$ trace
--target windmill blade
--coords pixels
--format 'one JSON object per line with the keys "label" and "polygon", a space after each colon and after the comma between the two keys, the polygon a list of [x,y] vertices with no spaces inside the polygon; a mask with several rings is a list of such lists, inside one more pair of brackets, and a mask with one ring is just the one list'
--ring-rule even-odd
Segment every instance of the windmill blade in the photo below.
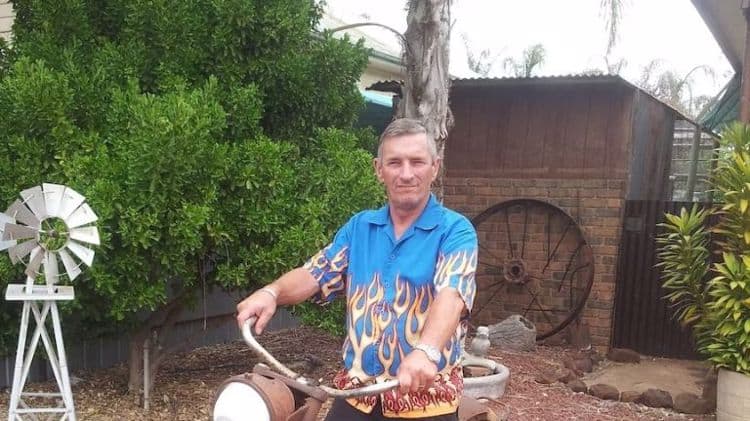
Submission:
{"label": "windmill blade", "polygon": [[14,224],[16,220],[3,213],[0,213],[0,251],[5,250],[17,244],[17,241],[13,240],[6,241],[2,240],[4,233],[4,229],[5,225],[9,223]]}
{"label": "windmill blade", "polygon": [[30,258],[25,272],[28,277],[34,280],[39,273],[39,269],[42,263],[45,256],[45,253],[41,247],[42,246],[36,246],[31,252]]}
{"label": "windmill blade", "polygon": [[38,244],[36,239],[32,239],[23,243],[10,247],[8,251],[11,262],[14,264],[20,261],[24,257],[30,253]]}
{"label": "windmill blade", "polygon": [[59,271],[57,258],[54,252],[45,251],[44,269],[45,279],[48,285],[57,283],[59,279]]}
{"label": "windmill blade", "polygon": [[36,238],[38,232],[37,230],[23,225],[19,225],[12,223],[7,223],[4,228],[2,238],[3,241],[20,240],[32,238]]}
{"label": "windmill blade", "polygon": [[3,231],[5,224],[10,223],[16,223],[15,219],[9,216],[4,213],[0,213],[0,231]]}
{"label": "windmill blade", "polygon": [[19,221],[28,226],[35,228],[39,228],[41,224],[39,219],[37,219],[34,215],[20,200],[15,200],[11,206],[6,210],[5,214]]}
{"label": "windmill blade", "polygon": [[68,254],[66,250],[63,249],[56,253],[58,253],[62,261],[64,267],[68,276],[71,281],[81,274],[81,270],[79,266],[75,263],[72,257]]}
{"label": "windmill blade", "polygon": [[66,187],[62,196],[59,207],[57,213],[57,217],[65,219],[85,201],[85,198],[73,189]]}
{"label": "windmill blade", "polygon": [[88,266],[92,266],[95,251],[86,247],[74,241],[69,241],[66,246],[72,252],[85,264]]}
{"label": "windmill blade", "polygon": [[36,217],[40,221],[46,218],[47,214],[44,195],[41,186],[36,186],[22,191],[20,195],[26,205]]}
{"label": "windmill blade", "polygon": [[59,217],[59,212],[60,206],[63,198],[63,194],[65,190],[65,186],[57,184],[43,183],[43,188],[45,203],[46,210],[48,216],[53,217]]}
{"label": "windmill blade", "polygon": [[96,245],[100,245],[100,240],[96,226],[88,226],[84,227],[72,228],[69,232],[70,239],[76,240],[85,243]]}
{"label": "windmill blade", "polygon": [[91,223],[99,219],[87,203],[83,203],[66,218],[62,218],[65,222],[69,229],[77,227]]}

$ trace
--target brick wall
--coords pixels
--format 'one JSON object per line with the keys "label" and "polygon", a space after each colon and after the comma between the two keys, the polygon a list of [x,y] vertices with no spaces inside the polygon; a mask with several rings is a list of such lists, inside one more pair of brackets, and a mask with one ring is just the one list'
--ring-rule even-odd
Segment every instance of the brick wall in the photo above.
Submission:
{"label": "brick wall", "polygon": [[[537,179],[465,177],[453,177],[449,174],[444,180],[445,205],[472,218],[494,204],[517,198],[538,199],[558,206],[568,213],[579,225],[593,253],[594,277],[590,295],[582,314],[583,319],[588,323],[594,345],[604,347],[609,345],[612,328],[612,314],[614,299],[617,257],[622,215],[626,194],[626,181],[619,179]],[[530,296],[515,286],[502,291],[488,304],[475,321],[482,324],[493,323],[529,304]],[[532,224],[541,222],[536,217],[536,222],[528,223],[527,258],[530,273],[539,272],[539,261],[532,261],[546,246],[532,243],[540,241],[541,231]],[[488,298],[487,280],[478,280],[479,287],[477,304]],[[494,247],[492,241],[488,241],[485,233],[480,233],[480,244],[484,241],[486,247]],[[504,236],[502,224],[488,224],[489,229],[499,229],[498,236]],[[542,277],[552,280],[554,271],[550,271]],[[518,217],[513,216],[512,224],[519,224]],[[553,298],[539,298],[544,304],[546,300],[556,300]],[[562,268],[553,269],[558,272],[557,279]]]}

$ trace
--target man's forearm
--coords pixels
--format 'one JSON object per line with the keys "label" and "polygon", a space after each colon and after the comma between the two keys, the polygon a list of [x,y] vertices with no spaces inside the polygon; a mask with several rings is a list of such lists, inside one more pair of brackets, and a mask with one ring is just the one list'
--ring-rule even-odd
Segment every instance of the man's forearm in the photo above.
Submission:
{"label": "man's forearm", "polygon": [[441,351],[448,341],[455,333],[462,314],[465,309],[465,304],[458,292],[452,288],[445,288],[440,291],[430,307],[429,311],[421,337],[420,342],[429,345],[433,346]]}
{"label": "man's forearm", "polygon": [[306,300],[319,291],[319,286],[317,282],[309,271],[303,268],[298,268],[290,271],[283,275],[278,279],[265,287],[272,290],[277,296],[277,305],[281,306],[298,304]]}

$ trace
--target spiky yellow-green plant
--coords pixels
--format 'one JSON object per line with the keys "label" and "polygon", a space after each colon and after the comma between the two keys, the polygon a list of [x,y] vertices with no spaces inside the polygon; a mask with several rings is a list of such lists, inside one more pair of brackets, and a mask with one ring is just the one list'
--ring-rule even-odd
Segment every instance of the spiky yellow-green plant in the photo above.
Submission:
{"label": "spiky yellow-green plant", "polygon": [[[679,216],[667,214],[667,221],[663,226],[668,230],[658,240],[660,244],[659,255],[663,286],[669,292],[665,297],[675,305],[677,318],[683,323],[692,327],[696,336],[699,349],[714,365],[750,375],[750,127],[735,123],[723,133],[722,148],[727,152],[718,159],[717,166],[710,181],[723,203],[717,207],[705,210],[695,207],[690,211],[683,209]],[[709,233],[705,227],[706,218],[711,214],[718,215],[718,223],[711,231],[714,243],[721,251],[721,260],[709,265]],[[714,275],[710,281],[703,282],[709,271]]]}

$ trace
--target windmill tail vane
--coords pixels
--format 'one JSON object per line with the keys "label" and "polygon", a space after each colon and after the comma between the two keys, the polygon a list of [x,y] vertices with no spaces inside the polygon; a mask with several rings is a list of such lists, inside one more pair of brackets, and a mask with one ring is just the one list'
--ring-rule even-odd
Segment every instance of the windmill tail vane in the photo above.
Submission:
{"label": "windmill tail vane", "polygon": [[94,223],[98,219],[81,194],[70,188],[59,184],[44,183],[40,186],[36,186],[20,192],[20,199],[15,200],[4,213],[0,213],[0,251],[7,249],[12,263],[24,262],[26,266],[27,285],[32,286],[38,275],[43,275],[47,285],[57,284],[61,277],[59,262],[61,262],[65,273],[71,282],[82,273],[82,266],[91,266],[95,252],[88,246],[101,244],[98,231]]}

